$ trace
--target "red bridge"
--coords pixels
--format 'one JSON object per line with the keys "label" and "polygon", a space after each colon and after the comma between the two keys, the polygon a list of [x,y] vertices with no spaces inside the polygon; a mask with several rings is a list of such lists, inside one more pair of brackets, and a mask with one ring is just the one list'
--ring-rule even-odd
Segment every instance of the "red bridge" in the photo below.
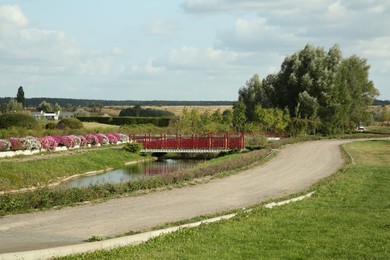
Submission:
{"label": "red bridge", "polygon": [[238,149],[244,149],[244,135],[234,136],[230,136],[226,134],[221,136],[212,136],[214,135],[200,136],[195,135],[189,136],[180,136],[182,135],[172,136],[163,135],[157,136],[146,135],[142,136],[130,136],[131,141],[140,143],[144,146],[141,152],[164,153],[168,152],[191,153],[217,153],[222,151],[226,151]]}

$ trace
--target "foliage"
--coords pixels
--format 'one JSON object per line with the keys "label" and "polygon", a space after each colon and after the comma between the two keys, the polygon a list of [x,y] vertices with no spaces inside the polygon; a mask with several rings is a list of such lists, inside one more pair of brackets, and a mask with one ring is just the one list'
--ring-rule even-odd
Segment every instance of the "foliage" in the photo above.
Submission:
{"label": "foliage", "polygon": [[57,125],[57,123],[53,122],[48,122],[45,127],[47,129],[56,129]]}
{"label": "foliage", "polygon": [[89,117],[90,115],[91,114],[87,111],[81,108],[77,108],[74,112],[74,116],[77,117]]}
{"label": "foliage", "polygon": [[[98,106],[133,106],[137,105],[144,106],[199,106],[222,105],[220,106],[229,105],[233,105],[234,101],[177,101],[155,100],[148,101],[130,100],[99,100],[83,99],[61,98],[55,98],[42,97],[38,98],[26,98],[26,107],[38,107],[41,102],[45,101],[52,104],[58,103],[61,106],[70,109],[73,107],[77,107]],[[7,103],[10,98],[8,97],[0,97],[0,104]]]}
{"label": "foliage", "polygon": [[132,143],[127,143],[124,147],[124,149],[128,152],[136,154],[140,154],[139,153],[142,149],[143,147],[141,143],[134,142]]}
{"label": "foliage", "polygon": [[22,86],[21,85],[18,89],[17,93],[16,100],[18,103],[22,104],[23,107],[25,107],[25,94]]}
{"label": "foliage", "polygon": [[15,113],[23,111],[23,104],[18,102],[15,99],[11,98],[10,98],[8,102],[9,103],[5,103],[1,104],[1,111],[3,114],[10,113]]}
{"label": "foliage", "polygon": [[51,104],[44,100],[45,101],[43,101],[37,106],[37,110],[39,111],[48,112],[53,112],[53,108]]}
{"label": "foliage", "polygon": [[209,110],[206,110],[201,114],[197,108],[193,108],[190,110],[185,106],[182,111],[181,115],[171,120],[170,124],[170,128],[173,129],[172,133],[175,134],[179,133],[187,135],[194,134],[202,134],[227,133],[231,132],[231,117],[231,111],[227,111],[225,117],[218,109],[211,114]]}
{"label": "foliage", "polygon": [[29,129],[40,129],[41,127],[38,121],[33,117],[29,115],[21,113],[16,113],[18,114],[8,114],[0,115],[0,129],[5,128],[3,129],[14,127],[23,127]]}
{"label": "foliage", "polygon": [[246,113],[246,105],[243,101],[239,101],[238,103],[234,105],[233,110],[233,116],[232,121],[233,125],[236,129],[237,132],[240,132],[247,120]]}
{"label": "foliage", "polygon": [[82,122],[79,119],[75,118],[65,118],[58,122],[57,126],[55,127],[58,129],[70,128],[71,129],[82,129],[84,127]]}
{"label": "foliage", "polygon": [[287,108],[291,117],[291,125],[295,132],[309,134],[320,132],[324,134],[330,134],[350,132],[361,122],[366,125],[372,120],[370,113],[366,111],[367,106],[371,104],[378,93],[374,86],[373,82],[368,79],[369,66],[366,60],[355,55],[344,59],[339,48],[336,44],[326,52],[322,47],[314,47],[308,44],[304,49],[286,57],[281,66],[281,70],[277,74],[269,75],[261,82],[258,75],[254,75],[239,92],[238,101],[246,104],[246,115],[249,122],[255,120],[256,105],[265,108],[276,108],[283,109]]}
{"label": "foliage", "polygon": [[267,139],[265,135],[260,131],[256,131],[256,132],[250,134],[246,134],[245,139],[245,147],[248,149],[252,150],[257,149],[261,149],[265,147],[266,147],[267,141]]}
{"label": "foliage", "polygon": [[112,119],[112,123],[116,125],[124,125],[143,124],[152,124],[160,127],[164,127],[168,126],[171,119],[172,118],[166,117],[113,117]]}
{"label": "foliage", "polygon": [[155,109],[149,108],[144,109],[140,107],[142,106],[136,105],[137,106],[127,108],[120,111],[119,116],[123,116],[140,117],[170,117],[175,115],[173,113],[168,111]]}

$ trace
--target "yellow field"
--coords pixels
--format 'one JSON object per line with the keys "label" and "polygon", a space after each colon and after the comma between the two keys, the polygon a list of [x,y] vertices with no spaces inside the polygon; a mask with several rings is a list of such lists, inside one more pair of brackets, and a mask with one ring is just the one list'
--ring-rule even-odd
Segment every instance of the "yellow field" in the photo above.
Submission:
{"label": "yellow field", "polygon": [[[182,112],[184,107],[187,107],[188,110],[192,110],[190,109],[195,108],[200,112],[198,113],[203,113],[207,110],[209,110],[211,114],[212,113],[217,110],[219,109],[221,113],[225,110],[230,109],[232,109],[232,106],[142,106],[142,108],[149,108],[163,110],[171,112],[175,114],[176,115],[180,115]],[[118,106],[110,106],[108,107],[103,107],[100,114],[104,115],[105,114],[109,115],[110,116],[118,116],[121,110],[128,107]]]}

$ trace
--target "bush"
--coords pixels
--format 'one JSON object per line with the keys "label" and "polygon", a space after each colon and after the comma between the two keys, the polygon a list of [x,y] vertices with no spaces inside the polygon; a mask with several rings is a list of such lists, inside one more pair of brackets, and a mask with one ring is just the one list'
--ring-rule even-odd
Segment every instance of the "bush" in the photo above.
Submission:
{"label": "bush", "polygon": [[66,118],[57,123],[56,129],[63,129],[67,128],[74,129],[82,129],[84,127],[82,122],[79,120],[75,118]]}
{"label": "bush", "polygon": [[56,129],[57,124],[54,122],[50,122],[46,124],[45,128],[48,129]]}
{"label": "bush", "polygon": [[139,117],[171,117],[175,116],[175,114],[171,112],[168,111],[155,109],[149,108],[144,109],[139,106],[135,106],[132,108],[127,108],[120,111],[119,116]]}
{"label": "bush", "polygon": [[5,129],[13,127],[20,127],[30,129],[40,129],[41,127],[39,123],[35,118],[30,115],[17,113],[18,114],[5,114],[0,116],[0,129]]}
{"label": "bush", "polygon": [[0,151],[6,151],[10,150],[11,146],[11,145],[10,141],[2,139],[0,139]]}
{"label": "bush", "polygon": [[49,151],[55,150],[58,145],[58,144],[54,138],[50,136],[45,136],[47,137],[39,138],[38,139],[40,142],[43,149],[44,149],[51,150]]}
{"label": "bush", "polygon": [[16,151],[23,150],[23,144],[19,139],[15,138],[13,138],[9,139],[9,140],[11,144],[11,145],[10,149],[13,151]]}
{"label": "bush", "polygon": [[143,147],[141,143],[137,143],[136,142],[132,143],[127,143],[124,148],[127,151],[131,153],[137,154],[141,151]]}
{"label": "bush", "polygon": [[26,136],[28,137],[21,138],[19,139],[21,142],[23,146],[23,150],[28,150],[41,149],[42,147],[41,143],[40,142],[37,138],[30,136]]}

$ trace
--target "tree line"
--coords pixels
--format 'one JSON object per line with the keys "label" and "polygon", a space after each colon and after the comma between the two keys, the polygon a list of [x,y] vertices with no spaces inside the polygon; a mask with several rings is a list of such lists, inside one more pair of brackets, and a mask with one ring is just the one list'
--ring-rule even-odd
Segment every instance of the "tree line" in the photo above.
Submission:
{"label": "tree line", "polygon": [[[225,106],[223,105],[229,106],[234,104],[234,101],[186,101],[174,100],[170,101],[162,100],[151,100],[147,101],[137,100],[105,100],[83,99],[61,98],[53,98],[39,97],[37,98],[25,98],[25,107],[36,107],[44,101],[52,104],[56,103],[62,107],[70,107],[68,106],[77,107],[100,106],[137,106],[135,105],[144,106]],[[0,104],[8,103],[11,98],[9,97],[0,97]]]}

